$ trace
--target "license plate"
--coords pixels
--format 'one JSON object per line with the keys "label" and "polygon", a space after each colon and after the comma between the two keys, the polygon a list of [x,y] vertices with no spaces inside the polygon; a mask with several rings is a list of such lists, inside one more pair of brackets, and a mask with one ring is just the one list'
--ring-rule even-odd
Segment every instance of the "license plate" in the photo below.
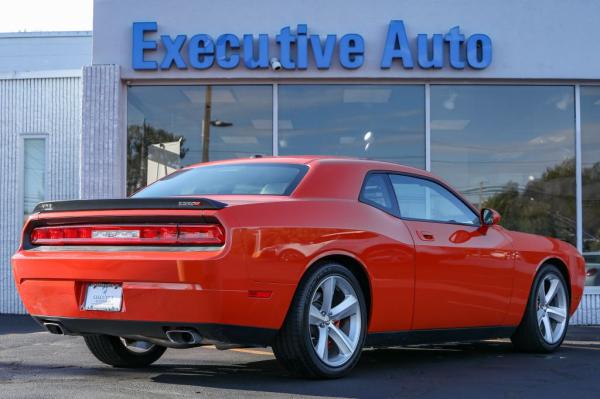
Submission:
{"label": "license plate", "polygon": [[85,299],[83,309],[88,310],[118,312],[121,310],[122,304],[122,286],[115,284],[91,284],[87,286]]}

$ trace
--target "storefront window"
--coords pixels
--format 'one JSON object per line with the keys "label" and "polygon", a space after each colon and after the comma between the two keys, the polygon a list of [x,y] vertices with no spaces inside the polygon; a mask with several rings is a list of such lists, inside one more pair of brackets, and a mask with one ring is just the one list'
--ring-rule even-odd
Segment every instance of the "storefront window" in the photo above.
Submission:
{"label": "storefront window", "polygon": [[575,131],[574,86],[546,86],[432,85],[431,90],[431,159],[432,171],[460,190],[476,206],[494,208],[502,214],[501,224],[510,229],[552,236],[576,244],[575,162]]}
{"label": "storefront window", "polygon": [[128,195],[183,166],[195,163],[224,159],[249,157],[255,155],[272,155],[272,85],[246,85],[234,86],[135,86],[128,89],[128,108],[127,189]]}
{"label": "storefront window", "polygon": [[425,102],[423,85],[279,85],[278,132],[280,155],[316,154],[321,155],[337,155],[391,161],[421,168],[425,168]]}
{"label": "storefront window", "polygon": [[582,169],[583,219],[583,254],[586,261],[586,285],[599,286],[600,282],[600,87],[584,86],[581,89],[581,102],[582,162]]}

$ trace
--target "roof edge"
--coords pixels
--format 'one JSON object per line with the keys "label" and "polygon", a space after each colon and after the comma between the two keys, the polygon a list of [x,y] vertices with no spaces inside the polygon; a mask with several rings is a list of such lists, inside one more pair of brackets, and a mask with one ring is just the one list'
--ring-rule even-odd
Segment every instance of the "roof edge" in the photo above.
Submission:
{"label": "roof edge", "polygon": [[0,73],[0,80],[12,80],[33,79],[56,78],[65,78],[82,77],[82,68],[78,69],[68,69],[54,70],[32,71],[22,71],[6,72]]}
{"label": "roof edge", "polygon": [[37,38],[44,37],[42,38],[59,37],[93,37],[93,31],[32,31],[30,32],[4,32],[0,33],[0,39],[19,38]]}

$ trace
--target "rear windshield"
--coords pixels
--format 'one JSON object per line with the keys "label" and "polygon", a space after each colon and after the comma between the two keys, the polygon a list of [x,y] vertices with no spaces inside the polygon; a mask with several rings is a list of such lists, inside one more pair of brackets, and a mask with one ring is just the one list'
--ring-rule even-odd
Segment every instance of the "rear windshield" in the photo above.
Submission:
{"label": "rear windshield", "polygon": [[138,198],[199,195],[289,195],[298,184],[308,169],[307,165],[287,164],[256,164],[230,164],[196,167],[175,172],[136,193],[133,197]]}

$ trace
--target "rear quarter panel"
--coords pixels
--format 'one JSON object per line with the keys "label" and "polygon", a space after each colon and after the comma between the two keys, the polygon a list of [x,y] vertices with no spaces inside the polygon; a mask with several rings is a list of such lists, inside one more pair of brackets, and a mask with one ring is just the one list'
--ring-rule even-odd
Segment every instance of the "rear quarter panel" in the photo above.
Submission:
{"label": "rear quarter panel", "polygon": [[402,222],[393,216],[356,200],[342,199],[291,199],[286,201],[249,204],[227,208],[223,213],[228,219],[240,224],[233,229],[239,229],[244,241],[245,260],[249,278],[258,283],[281,284],[297,284],[310,266],[329,255],[344,255],[353,258],[363,265],[368,276],[372,295],[369,332],[409,329],[412,319],[414,288],[414,246],[410,233]]}

